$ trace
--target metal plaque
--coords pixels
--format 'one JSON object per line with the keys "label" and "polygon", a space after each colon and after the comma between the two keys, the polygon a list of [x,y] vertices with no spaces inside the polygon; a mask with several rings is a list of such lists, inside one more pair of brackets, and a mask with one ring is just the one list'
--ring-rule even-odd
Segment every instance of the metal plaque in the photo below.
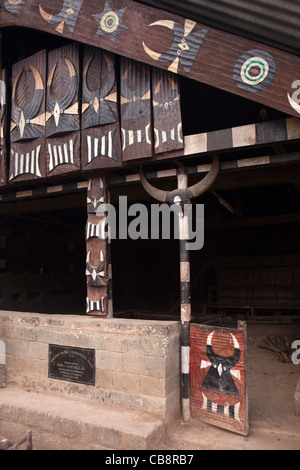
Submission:
{"label": "metal plaque", "polygon": [[68,347],[70,346],[62,346],[49,344],[48,378],[51,378],[61,380],[89,385],[95,385],[95,350],[91,349]]}

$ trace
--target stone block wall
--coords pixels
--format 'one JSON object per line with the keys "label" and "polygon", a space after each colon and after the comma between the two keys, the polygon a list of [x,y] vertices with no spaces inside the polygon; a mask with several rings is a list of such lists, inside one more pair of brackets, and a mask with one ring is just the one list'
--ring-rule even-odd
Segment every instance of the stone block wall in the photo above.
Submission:
{"label": "stone block wall", "polygon": [[[0,340],[4,341],[6,346],[6,370],[8,386],[13,383],[30,390],[84,398],[112,405],[119,405],[152,413],[170,423],[180,416],[180,359],[179,322],[151,321],[124,319],[107,319],[83,315],[54,315],[0,311]],[[79,348],[87,348],[95,350],[95,385],[89,385],[48,378],[49,344]]]}

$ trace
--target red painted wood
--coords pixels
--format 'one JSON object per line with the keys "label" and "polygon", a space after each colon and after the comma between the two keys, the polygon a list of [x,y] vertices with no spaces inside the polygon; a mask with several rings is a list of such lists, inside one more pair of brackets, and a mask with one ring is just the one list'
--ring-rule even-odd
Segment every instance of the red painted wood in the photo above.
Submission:
{"label": "red painted wood", "polygon": [[230,430],[244,435],[248,435],[248,403],[246,381],[246,351],[245,332],[241,329],[233,329],[202,325],[192,324],[190,341],[191,353],[191,411],[192,417],[216,426]]}

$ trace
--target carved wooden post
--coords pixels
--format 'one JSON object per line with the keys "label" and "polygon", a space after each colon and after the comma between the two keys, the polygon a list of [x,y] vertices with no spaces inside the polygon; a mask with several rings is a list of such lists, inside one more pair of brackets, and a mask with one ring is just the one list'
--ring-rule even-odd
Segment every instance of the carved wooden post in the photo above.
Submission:
{"label": "carved wooden post", "polygon": [[108,227],[107,226],[107,220],[105,214],[101,209],[101,205],[107,202],[107,194],[105,178],[101,175],[97,175],[90,178],[88,182],[87,201],[87,208],[86,243],[87,258],[86,263],[87,291],[86,308],[86,313],[92,315],[112,317],[112,300],[111,277],[110,242],[107,236]]}
{"label": "carved wooden post", "polygon": [[181,365],[182,391],[182,412],[183,420],[187,422],[190,420],[190,331],[191,309],[190,282],[190,269],[189,254],[186,244],[189,239],[189,224],[188,215],[186,211],[191,205],[191,200],[199,196],[205,192],[211,187],[218,175],[219,171],[219,157],[215,153],[211,168],[205,177],[200,181],[192,186],[188,187],[188,177],[186,168],[181,166],[177,173],[178,177],[178,186],[176,190],[170,191],[166,191],[156,188],[149,183],[145,177],[142,168],[140,168],[140,175],[141,183],[147,193],[160,202],[172,204],[179,204],[186,210],[179,212],[180,255],[180,271],[181,293],[181,356],[182,360]]}

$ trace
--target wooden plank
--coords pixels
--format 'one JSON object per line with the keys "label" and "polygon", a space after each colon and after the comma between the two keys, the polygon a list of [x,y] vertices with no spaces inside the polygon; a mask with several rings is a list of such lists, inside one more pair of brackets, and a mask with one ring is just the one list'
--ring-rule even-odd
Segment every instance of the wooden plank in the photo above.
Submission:
{"label": "wooden plank", "polygon": [[68,45],[50,52],[48,55],[48,65],[46,126],[46,143],[47,175],[50,176],[77,171],[81,169],[80,158],[80,132],[79,109],[79,55],[78,46],[74,43]]}
{"label": "wooden plank", "polygon": [[183,147],[183,140],[180,101],[180,93],[178,79],[176,75],[157,68],[152,68],[152,92],[154,139],[154,150],[156,154],[184,148]]}
{"label": "wooden plank", "polygon": [[82,99],[82,169],[112,168],[122,166],[121,153],[121,144],[118,111],[118,98],[114,56],[95,48],[86,47],[84,51],[83,76]]}
{"label": "wooden plank", "polygon": [[7,124],[7,108],[6,104],[7,100],[7,96],[6,89],[7,91],[6,80],[6,71],[2,70],[0,86],[0,113],[1,111],[0,120],[0,187],[5,185],[7,183],[6,164],[6,147],[5,143]]}
{"label": "wooden plank", "polygon": [[134,61],[122,58],[120,67],[121,71],[121,83],[120,87],[121,99],[121,128],[123,161],[135,160],[152,156],[152,143],[151,98],[150,71],[149,67]]}
{"label": "wooden plank", "polygon": [[300,119],[291,117],[289,118],[241,126],[204,133],[185,136],[184,141],[184,156],[203,153],[209,153],[213,151],[222,151],[237,148],[245,148],[260,145],[266,145],[271,143],[284,142],[300,139]]}
{"label": "wooden plank", "polygon": [[248,400],[246,382],[246,332],[244,328],[231,329],[205,325],[191,324],[191,413],[192,417],[208,423],[246,436],[249,432],[248,419]]}
{"label": "wooden plank", "polygon": [[10,137],[11,145],[10,158],[9,181],[12,182],[27,180],[38,179],[45,176],[46,172],[45,163],[45,93],[46,71],[46,51],[44,50],[13,65],[12,70],[12,95],[11,118]]}
{"label": "wooden plank", "polygon": [[156,67],[186,76],[195,80],[258,102],[299,118],[300,108],[298,100],[299,89],[298,82],[300,75],[300,58],[254,41],[221,31],[183,17],[128,0],[122,3],[121,8],[104,0],[92,0],[88,2],[81,0],[54,0],[50,3],[45,0],[36,0],[17,2],[5,0],[0,19],[0,27],[13,26],[29,27],[89,44]]}

